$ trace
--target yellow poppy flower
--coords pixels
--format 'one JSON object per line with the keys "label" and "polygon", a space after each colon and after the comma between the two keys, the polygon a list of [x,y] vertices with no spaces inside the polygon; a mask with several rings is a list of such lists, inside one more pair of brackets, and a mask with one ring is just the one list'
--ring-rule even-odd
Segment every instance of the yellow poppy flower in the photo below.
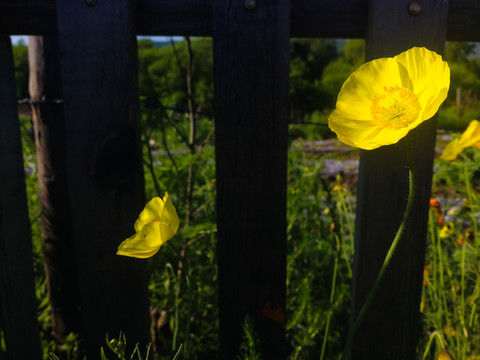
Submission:
{"label": "yellow poppy flower", "polygon": [[449,223],[445,224],[439,232],[439,237],[442,238],[447,238],[451,236],[454,232],[454,226],[453,222],[447,222]]}
{"label": "yellow poppy flower", "polygon": [[448,144],[443,151],[440,158],[444,159],[448,161],[452,161],[456,159],[457,155],[461,152],[467,147],[473,146],[480,150],[480,122],[476,120],[472,120],[469,125],[465,131],[460,138],[455,139]]}
{"label": "yellow poppy flower", "polygon": [[139,258],[147,258],[153,256],[163,244],[174,236],[179,227],[179,219],[175,208],[167,192],[165,194],[163,200],[159,197],[155,197],[147,204],[134,225],[136,234],[123,241],[118,248],[117,255],[121,255]]}
{"label": "yellow poppy flower", "polygon": [[434,115],[447,96],[450,83],[450,70],[447,63],[442,60],[441,56],[425,48],[415,47],[392,58],[382,58],[367,62],[350,75],[342,87],[337,99],[336,108],[329,117],[329,128],[336,133],[340,141],[348,145],[370,150],[382,146],[396,143],[411,130]]}

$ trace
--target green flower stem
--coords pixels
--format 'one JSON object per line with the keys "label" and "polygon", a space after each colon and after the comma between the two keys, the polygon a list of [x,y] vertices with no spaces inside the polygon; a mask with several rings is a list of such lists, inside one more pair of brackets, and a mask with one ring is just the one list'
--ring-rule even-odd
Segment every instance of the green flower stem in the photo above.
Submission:
{"label": "green flower stem", "polygon": [[401,223],[395,237],[385,258],[384,262],[368,296],[358,315],[353,324],[348,336],[341,359],[346,359],[347,357],[359,326],[362,322],[364,317],[379,289],[381,283],[385,275],[398,244],[404,231],[413,206],[415,186],[415,174],[411,147],[411,143],[409,141],[409,152],[408,156],[409,166],[409,190],[407,206]]}
{"label": "green flower stem", "polygon": [[[442,246],[442,237],[438,236],[437,239],[436,245],[438,257],[438,271],[440,286],[437,288],[442,289],[446,289],[445,283],[445,277],[444,273],[451,274],[448,259],[444,260],[445,255]],[[453,329],[450,318],[449,313],[449,308],[447,302],[447,291],[439,291],[441,303],[439,309],[438,319],[444,318],[439,325],[446,323],[446,327],[449,329]],[[452,338],[451,331],[446,331],[445,334],[447,337],[449,343],[453,343],[455,339]],[[456,292],[452,289],[452,295]],[[450,284],[451,282],[451,275],[450,277]]]}
{"label": "green flower stem", "polygon": [[339,194],[341,207],[345,215],[346,222],[347,222],[350,238],[350,243],[351,249],[354,249],[354,222],[353,218],[348,215],[352,213],[352,210],[350,206],[348,208],[342,191],[340,191]]}
{"label": "green flower stem", "polygon": [[[153,158],[152,149],[148,140],[148,138],[146,135],[146,141],[145,141],[147,148],[148,161],[147,162],[144,158],[143,162],[147,167],[150,173],[151,174],[155,189],[157,193],[157,196],[161,197],[160,185],[156,176],[154,166],[154,162]],[[169,153],[168,150],[167,148],[167,153]]]}
{"label": "green flower stem", "polygon": [[[185,332],[185,338],[184,343],[180,344],[180,348],[178,350],[177,355],[180,355],[180,350],[183,346],[182,350],[185,354],[187,350],[188,340],[190,334],[191,318],[192,314],[193,294],[190,281],[189,272],[188,262],[186,258],[186,255],[182,256],[181,252],[169,241],[166,243],[173,248],[179,259],[179,260],[182,265],[183,269],[182,273],[184,274],[187,286],[188,297],[187,320]],[[174,337],[172,346],[175,350],[176,346],[176,337],[178,330],[178,314],[179,290],[176,295],[176,308],[175,317],[176,327],[174,333]],[[180,287],[180,282],[177,286]]]}
{"label": "green flower stem", "polygon": [[[477,233],[478,227],[476,219],[474,215],[473,215],[475,204],[474,205],[474,200],[472,194],[472,190],[469,178],[468,168],[464,164],[463,166],[463,170],[464,178],[466,189],[468,204],[471,210],[469,214],[470,215],[470,219],[472,222],[472,234],[474,239],[473,243],[475,244],[475,248],[478,249],[480,245],[478,242],[478,238]],[[480,253],[477,253],[477,258],[478,256]]]}
{"label": "green flower stem", "polygon": [[442,350],[445,349],[444,343],[442,338],[439,332],[437,331],[433,331],[435,332],[432,332],[429,338],[425,351],[423,355],[422,360],[425,360],[427,357],[429,353],[432,341],[435,337],[437,338],[440,344]]}
{"label": "green flower stem", "polygon": [[[340,251],[341,245],[338,236],[334,232],[333,235],[336,241],[336,247],[337,253],[335,258],[333,274],[332,281],[330,297],[330,306],[333,306],[335,296],[336,280],[338,269],[338,260],[340,255]],[[324,333],[324,337],[322,345],[320,360],[323,360],[324,358],[328,336],[330,326],[331,318],[333,314],[333,309],[331,309],[328,314]]]}
{"label": "green flower stem", "polygon": [[180,345],[177,352],[176,353],[173,359],[174,360],[180,359],[179,358],[182,353],[184,349],[183,348],[183,344],[180,344]]}

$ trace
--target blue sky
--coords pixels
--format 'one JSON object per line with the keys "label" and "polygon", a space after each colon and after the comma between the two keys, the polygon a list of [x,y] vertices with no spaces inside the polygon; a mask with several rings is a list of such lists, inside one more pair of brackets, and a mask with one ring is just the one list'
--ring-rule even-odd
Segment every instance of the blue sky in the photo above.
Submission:
{"label": "blue sky", "polygon": [[[170,41],[171,36],[139,36],[137,37],[143,39],[145,38],[153,40],[151,41],[159,42]],[[16,44],[21,40],[23,40],[25,44],[28,44],[28,36],[10,36],[12,41],[12,44]],[[182,39],[182,37],[178,36],[173,36],[174,40],[177,41]]]}

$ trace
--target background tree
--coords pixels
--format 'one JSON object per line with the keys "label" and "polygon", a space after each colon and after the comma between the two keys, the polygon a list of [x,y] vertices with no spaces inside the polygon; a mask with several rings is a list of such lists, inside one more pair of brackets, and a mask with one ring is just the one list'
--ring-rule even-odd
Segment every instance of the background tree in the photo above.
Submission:
{"label": "background tree", "polygon": [[16,88],[17,88],[16,93],[17,98],[19,99],[28,97],[28,81],[29,75],[28,52],[28,46],[21,39],[13,48],[14,63],[15,68]]}
{"label": "background tree", "polygon": [[476,47],[474,43],[460,42],[447,42],[444,57],[449,64],[451,71],[451,83],[447,99],[443,107],[439,113],[439,127],[443,129],[452,130],[463,130],[471,120],[480,117],[480,107],[477,101],[480,94],[480,60],[476,55]]}
{"label": "background tree", "polygon": [[292,39],[290,42],[290,77],[289,81],[290,117],[294,122],[302,122],[306,115],[310,114],[317,110],[322,110],[331,105],[331,97],[321,80],[324,69],[332,61],[338,57],[338,53],[336,44],[333,40],[325,39]]}

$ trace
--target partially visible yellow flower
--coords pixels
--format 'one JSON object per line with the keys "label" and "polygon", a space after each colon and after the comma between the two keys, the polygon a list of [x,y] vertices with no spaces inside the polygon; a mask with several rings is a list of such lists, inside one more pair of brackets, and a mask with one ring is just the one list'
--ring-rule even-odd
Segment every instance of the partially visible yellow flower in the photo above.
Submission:
{"label": "partially visible yellow flower", "polygon": [[332,189],[332,191],[337,192],[338,192],[342,191],[343,187],[339,184],[336,184]]}
{"label": "partially visible yellow flower", "polygon": [[442,349],[442,350],[439,354],[437,358],[437,360],[454,360],[454,358],[450,355],[446,349]]}
{"label": "partially visible yellow flower", "polygon": [[452,161],[456,159],[457,155],[463,151],[467,147],[473,146],[480,150],[480,122],[477,120],[472,120],[467,128],[460,138],[455,139],[449,143],[447,145],[441,154],[440,158],[444,159],[448,161]]}
{"label": "partially visible yellow flower", "polygon": [[451,222],[449,222],[443,226],[439,233],[439,237],[442,238],[447,238],[451,236],[453,234],[454,230],[454,224]]}
{"label": "partially visible yellow flower", "polygon": [[139,258],[147,258],[153,256],[165,242],[171,239],[175,234],[179,227],[179,219],[175,208],[167,192],[165,194],[163,200],[159,197],[155,197],[147,204],[134,225],[136,234],[123,241],[118,248],[117,255],[121,255]]}
{"label": "partially visible yellow flower", "polygon": [[415,47],[392,58],[382,58],[367,62],[350,75],[344,84],[338,96],[336,108],[329,117],[329,128],[336,133],[340,141],[348,145],[370,150],[382,146],[396,143],[411,130],[432,117],[446,98],[450,84],[450,70],[447,63],[442,60],[441,56],[425,48]]}

